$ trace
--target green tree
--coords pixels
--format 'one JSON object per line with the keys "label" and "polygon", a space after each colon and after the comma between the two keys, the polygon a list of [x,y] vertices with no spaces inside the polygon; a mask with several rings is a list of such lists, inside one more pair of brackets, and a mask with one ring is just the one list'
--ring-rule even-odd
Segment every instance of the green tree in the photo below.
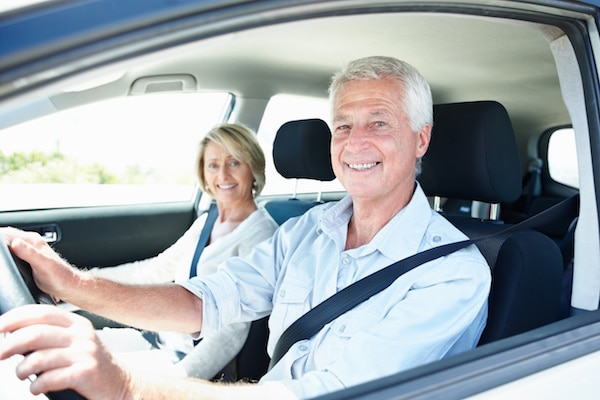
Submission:
{"label": "green tree", "polygon": [[129,166],[124,173],[118,176],[99,163],[82,164],[73,158],[67,157],[59,152],[46,153],[40,152],[16,152],[7,155],[0,151],[0,183],[67,183],[94,184],[143,183],[147,181],[152,171],[144,171],[137,166]]}

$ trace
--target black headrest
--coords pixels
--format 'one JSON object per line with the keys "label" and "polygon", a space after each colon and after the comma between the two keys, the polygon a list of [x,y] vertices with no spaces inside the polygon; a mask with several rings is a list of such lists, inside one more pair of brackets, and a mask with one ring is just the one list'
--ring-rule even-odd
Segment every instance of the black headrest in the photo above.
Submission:
{"label": "black headrest", "polygon": [[322,119],[308,119],[287,122],[281,126],[277,132],[273,145],[273,157],[275,166],[280,175],[286,178],[304,178],[325,181],[332,181],[335,177],[331,164],[330,148],[331,134],[329,127]]}
{"label": "black headrest", "polygon": [[492,101],[478,101],[461,103],[434,105],[434,125],[429,149],[423,158],[422,172],[419,180],[427,196],[438,196],[448,198],[482,201],[488,203],[513,202],[518,198],[521,192],[521,176],[518,150],[511,122],[506,110],[500,103]]}

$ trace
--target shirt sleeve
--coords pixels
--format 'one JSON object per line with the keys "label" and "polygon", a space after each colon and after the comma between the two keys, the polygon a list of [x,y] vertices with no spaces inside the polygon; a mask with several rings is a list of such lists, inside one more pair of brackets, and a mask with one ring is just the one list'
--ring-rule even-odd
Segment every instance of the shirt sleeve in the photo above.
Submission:
{"label": "shirt sleeve", "polygon": [[241,257],[232,257],[225,260],[220,265],[217,273],[176,282],[203,300],[203,329],[202,336],[213,330],[218,330],[220,326],[234,322],[256,320],[269,314],[272,308],[272,298],[279,271],[286,236],[281,234],[281,229],[277,229],[271,237],[255,244],[249,253]]}

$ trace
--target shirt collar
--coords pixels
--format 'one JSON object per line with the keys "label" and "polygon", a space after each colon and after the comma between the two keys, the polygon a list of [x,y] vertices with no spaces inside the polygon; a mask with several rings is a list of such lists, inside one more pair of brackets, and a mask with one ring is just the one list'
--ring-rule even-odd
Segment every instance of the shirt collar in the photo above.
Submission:
{"label": "shirt collar", "polygon": [[[398,260],[419,252],[431,218],[432,211],[428,201],[419,183],[416,182],[413,195],[409,203],[394,216],[376,235],[371,242],[357,249],[360,255],[378,251],[391,260]],[[349,221],[353,211],[353,204],[351,196],[346,196],[324,212],[319,220],[319,229],[336,240],[345,241]]]}

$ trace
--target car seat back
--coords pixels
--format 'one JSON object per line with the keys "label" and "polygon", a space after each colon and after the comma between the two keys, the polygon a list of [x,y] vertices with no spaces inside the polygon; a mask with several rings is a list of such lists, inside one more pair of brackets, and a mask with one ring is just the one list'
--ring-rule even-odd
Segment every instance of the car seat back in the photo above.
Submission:
{"label": "car seat back", "polygon": [[[430,146],[423,160],[422,173],[419,180],[427,195],[455,199],[466,199],[495,204],[517,200],[521,192],[521,177],[518,151],[510,119],[506,110],[501,104],[493,101],[480,101],[438,105],[434,106],[434,125]],[[537,231],[525,230],[478,244],[480,250],[490,265],[492,276],[492,283],[489,299],[488,322],[480,340],[482,344],[527,331],[557,320],[560,302],[563,270],[560,251],[554,241]],[[449,215],[445,217],[471,238],[493,233],[506,227],[501,221],[490,221],[459,215]]]}
{"label": "car seat back", "polygon": [[[317,119],[300,120],[290,121],[282,125],[276,134],[273,145],[273,160],[278,173],[284,177],[297,180],[302,178],[323,181],[330,181],[336,178],[331,165],[330,152],[331,133],[328,126],[323,120]],[[295,188],[291,198],[287,200],[273,200],[265,202],[264,206],[277,223],[281,224],[291,217],[299,216],[312,207],[321,203],[320,192],[314,200],[298,200]]]}

